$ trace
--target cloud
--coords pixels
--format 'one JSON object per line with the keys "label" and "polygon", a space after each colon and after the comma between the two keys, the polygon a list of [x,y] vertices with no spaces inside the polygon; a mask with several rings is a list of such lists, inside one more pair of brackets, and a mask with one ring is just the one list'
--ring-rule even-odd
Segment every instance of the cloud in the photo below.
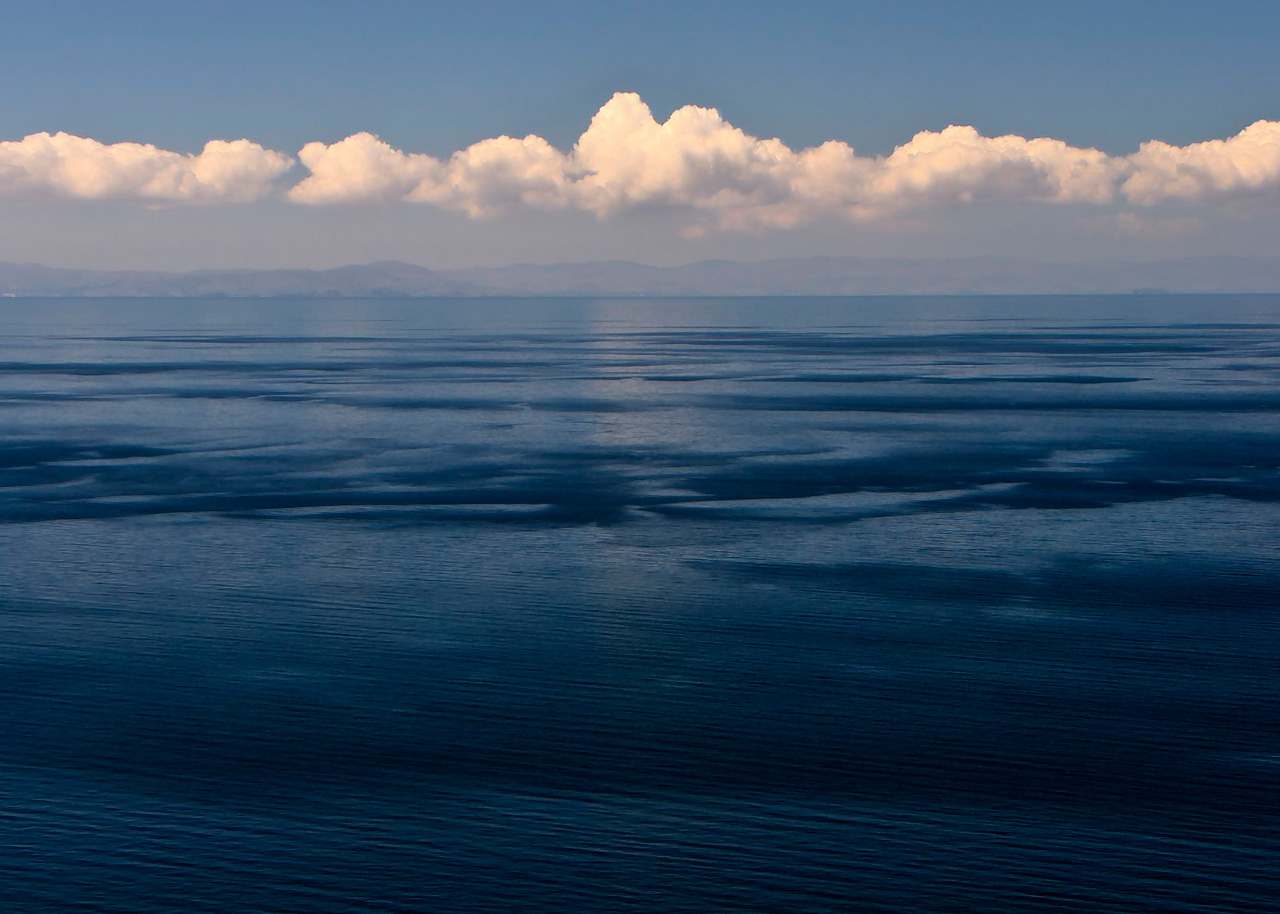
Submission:
{"label": "cloud", "polygon": [[605,217],[633,208],[659,206],[684,208],[709,217],[719,227],[794,226],[825,215],[867,220],[910,210],[979,201],[1063,204],[1150,204],[1280,188],[1280,122],[1261,121],[1231,139],[1177,147],[1151,141],[1131,156],[1115,156],[1050,138],[988,137],[969,125],[921,132],[886,156],[858,156],[849,144],[837,140],[797,151],[779,140],[758,138],[727,122],[716,109],[686,105],[660,123],[636,93],[618,93],[600,109],[570,152],[560,152],[539,136],[485,140],[442,160],[400,152],[364,133],[331,145],[309,144],[299,156],[311,174],[288,193],[294,201],[312,203],[399,198],[464,211],[473,216],[492,216],[517,207],[584,210]]}
{"label": "cloud", "polygon": [[357,202],[402,198],[421,183],[440,171],[439,161],[427,155],[402,153],[370,133],[361,132],[329,146],[319,142],[309,143],[300,150],[297,158],[312,174],[288,192],[289,198],[301,203],[318,204]]}
{"label": "cloud", "polygon": [[272,193],[276,180],[294,164],[291,158],[247,140],[211,140],[198,155],[182,154],[146,144],[128,143],[107,144],[66,133],[36,133],[18,141],[0,142],[0,196],[13,195],[46,196],[89,200],[120,199],[150,202],[248,202]]}
{"label": "cloud", "polygon": [[517,206],[527,206],[555,209],[573,205],[574,167],[569,157],[557,150],[541,137],[531,135],[521,139],[502,136],[477,143],[455,154],[435,173],[417,185],[407,199],[463,210],[475,217],[495,215]]}
{"label": "cloud", "polygon": [[404,199],[462,210],[475,217],[494,215],[516,206],[559,208],[570,205],[569,173],[572,166],[568,158],[543,139],[533,135],[520,139],[505,136],[484,140],[454,154],[447,162],[422,154],[405,154],[370,133],[359,133],[331,145],[311,142],[300,151],[299,160],[312,174],[291,189],[286,196],[293,201],[308,204],[367,202],[391,199]]}
{"label": "cloud", "polygon": [[1168,199],[1200,200],[1208,198],[1238,196],[1243,193],[1280,190],[1280,121],[1259,120],[1229,139],[1203,142],[1180,147],[1154,140],[1141,145],[1138,152],[1127,158],[1132,170],[1120,188],[1128,199],[1139,204],[1153,204]]}
{"label": "cloud", "polygon": [[923,132],[872,165],[872,177],[862,192],[868,199],[895,208],[932,202],[967,202],[981,198],[1031,201],[1108,203],[1113,199],[1116,162],[1099,150],[1073,147],[1057,139],[1028,139],[1013,135],[986,138],[971,126],[950,126],[940,132]]}
{"label": "cloud", "polygon": [[604,214],[639,205],[659,203],[710,209],[734,209],[769,206],[788,201],[797,193],[791,184],[802,175],[803,165],[799,156],[777,139],[760,140],[727,123],[715,109],[687,106],[676,110],[664,124],[656,121],[647,105],[634,93],[618,93],[599,110],[573,150],[572,160],[583,175],[574,186],[579,206]]}
{"label": "cloud", "polygon": [[312,174],[289,192],[290,199],[306,203],[345,202],[401,197],[487,217],[517,206],[584,209],[603,217],[641,206],[673,206],[714,213],[725,226],[794,225],[827,211],[859,218],[940,202],[984,199],[1109,202],[1114,192],[1114,163],[1101,151],[1075,148],[1056,140],[982,136],[970,126],[920,134],[885,158],[859,157],[847,143],[833,141],[797,152],[778,139],[760,139],[727,122],[715,109],[686,105],[660,123],[637,94],[618,93],[599,110],[572,150],[564,154],[536,135],[518,139],[504,136],[474,144],[445,161],[401,152],[365,133],[329,145],[310,143],[298,156]]}
{"label": "cloud", "polygon": [[[791,227],[822,218],[877,219],[908,212],[981,202],[1144,207],[1169,201],[1198,204],[1280,190],[1280,122],[1259,121],[1233,137],[1179,147],[1153,140],[1129,156],[1116,156],[1049,138],[986,136],[970,125],[920,132],[886,156],[859,156],[849,144],[836,140],[796,150],[776,138],[759,138],[726,121],[716,109],[686,105],[660,122],[636,93],[618,93],[602,106],[573,147],[563,152],[538,135],[486,139],[443,158],[402,151],[369,133],[358,133],[331,144],[309,142],[297,155],[307,175],[282,193],[293,202],[315,205],[400,201],[433,205],[484,219],[519,209],[586,211],[603,218],[638,208],[665,207],[692,212],[691,233],[717,228]],[[0,143],[0,194],[33,192],[73,198],[195,202],[253,200],[274,192],[293,160],[248,141],[211,141],[199,155],[184,155],[136,143],[105,144],[65,134],[37,134],[15,143]]]}

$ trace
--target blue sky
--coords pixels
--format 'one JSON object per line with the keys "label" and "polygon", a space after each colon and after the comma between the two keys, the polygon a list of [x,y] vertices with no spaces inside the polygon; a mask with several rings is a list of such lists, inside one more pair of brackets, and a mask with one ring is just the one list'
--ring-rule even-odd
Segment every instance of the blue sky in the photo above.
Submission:
{"label": "blue sky", "polygon": [[[859,156],[885,156],[920,131],[970,124],[983,136],[1042,136],[1124,157],[1152,138],[1177,146],[1230,137],[1257,120],[1280,120],[1280,3],[1070,3],[626,3],[63,2],[8,0],[0,33],[0,141],[59,130],[107,143],[148,143],[180,153],[198,153],[208,139],[246,139],[293,157],[306,142],[332,143],[366,130],[398,150],[443,158],[487,137],[537,134],[566,152],[614,92],[637,92],[660,122],[681,105],[715,107],[727,122],[758,138],[778,137],[796,151],[834,138],[850,144]],[[689,233],[687,224],[650,212],[603,218],[559,211],[480,220],[411,203],[371,211],[295,211],[273,200],[160,212],[116,202],[34,199],[28,194],[0,208],[0,260],[93,261],[96,266],[194,266],[203,263],[261,265],[262,258],[316,265],[343,260],[343,237],[361,240],[354,253],[391,255],[440,266],[521,258],[570,260],[609,255],[670,262],[704,255],[754,257],[771,253],[1015,253],[1049,256],[1072,234],[1061,212],[1042,212],[1043,249],[1001,234],[1028,217],[998,208],[940,215],[925,228],[883,218],[832,227]],[[1137,257],[1251,242],[1274,224],[1273,208],[1233,216],[1157,206],[1140,214],[1186,228],[1196,219],[1210,229],[1202,240],[1129,240]],[[249,241],[257,224],[276,232],[269,256]],[[951,228],[982,240],[972,252],[944,237]],[[245,242],[214,244],[232,225]],[[116,225],[115,237],[94,247],[104,225]],[[404,232],[422,238],[421,246],[405,245]]]}

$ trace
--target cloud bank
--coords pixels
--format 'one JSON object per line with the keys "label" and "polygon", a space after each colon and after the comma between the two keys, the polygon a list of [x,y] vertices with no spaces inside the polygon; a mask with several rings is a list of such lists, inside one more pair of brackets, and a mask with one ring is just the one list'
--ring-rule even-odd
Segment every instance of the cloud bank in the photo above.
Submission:
{"label": "cloud bank", "polygon": [[88,200],[121,199],[150,202],[248,202],[274,192],[276,181],[294,164],[291,158],[246,140],[211,140],[198,155],[176,153],[147,144],[129,143],[106,144],[65,133],[37,133],[18,141],[0,142],[0,196],[48,196]]}
{"label": "cloud bank", "polygon": [[1195,200],[1214,197],[1234,196],[1259,191],[1280,192],[1280,121],[1259,120],[1230,139],[1209,141],[1178,147],[1157,141],[1142,144],[1138,152],[1126,160],[1131,166],[1120,189],[1130,201],[1140,204],[1154,204],[1166,199]]}
{"label": "cloud bank", "polygon": [[298,156],[311,173],[287,193],[293,201],[315,204],[398,198],[462,210],[473,216],[493,216],[518,206],[583,209],[603,217],[644,206],[674,206],[712,213],[724,226],[795,225],[827,212],[861,218],[937,203],[981,199],[1110,202],[1118,176],[1115,161],[1097,150],[1073,148],[1057,140],[982,136],[971,126],[921,133],[886,157],[859,157],[850,145],[836,140],[796,152],[778,139],[759,139],[728,123],[716,110],[687,105],[660,123],[638,95],[620,92],[600,109],[570,152],[560,152],[539,136],[490,138],[442,159],[398,151],[369,134],[358,134],[331,145],[311,143]]}
{"label": "cloud bank", "polygon": [[660,122],[636,93],[618,93],[598,111],[573,148],[564,152],[537,135],[486,139],[444,158],[399,150],[367,132],[332,143],[310,142],[296,156],[305,174],[289,187],[283,180],[295,163],[291,157],[246,140],[212,141],[196,156],[133,143],[106,144],[66,134],[37,134],[0,145],[0,196],[25,194],[82,199],[121,199],[153,203],[246,202],[277,194],[299,204],[318,205],[400,201],[438,206],[482,219],[521,209],[588,211],[602,218],[637,208],[668,207],[695,213],[694,224],[727,228],[790,227],[821,218],[873,219],[907,211],[974,202],[1147,206],[1167,201],[1202,203],[1280,192],[1280,121],[1259,121],[1230,138],[1177,147],[1154,139],[1129,156],[1116,156],[1049,138],[987,137],[969,125],[921,132],[886,156],[861,156],[842,140],[796,150],[777,139],[760,139],[727,122],[715,109],[687,105]]}

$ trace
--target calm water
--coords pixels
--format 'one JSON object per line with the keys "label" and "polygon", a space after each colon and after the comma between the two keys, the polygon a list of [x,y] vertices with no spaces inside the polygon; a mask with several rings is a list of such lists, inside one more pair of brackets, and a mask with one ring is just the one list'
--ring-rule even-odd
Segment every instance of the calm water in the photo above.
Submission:
{"label": "calm water", "polygon": [[1122,298],[347,302],[3,301],[0,317],[0,906],[7,912],[791,912],[1276,911],[1280,817],[1280,297]]}

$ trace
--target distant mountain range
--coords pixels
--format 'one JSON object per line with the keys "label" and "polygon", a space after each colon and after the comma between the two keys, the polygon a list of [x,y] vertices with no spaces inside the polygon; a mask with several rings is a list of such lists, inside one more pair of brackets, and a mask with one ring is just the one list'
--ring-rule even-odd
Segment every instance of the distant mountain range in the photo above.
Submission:
{"label": "distant mountain range", "polygon": [[473,287],[421,267],[399,262],[383,262],[321,270],[285,269],[261,270],[203,270],[179,273],[154,271],[98,271],[0,263],[0,295],[56,297],[403,297],[477,295]]}
{"label": "distant mountain range", "polygon": [[813,257],[749,262],[703,261],[677,267],[659,267],[627,261],[611,261],[435,271],[406,263],[390,261],[330,269],[206,270],[187,272],[82,270],[0,262],[0,295],[9,297],[441,297],[514,296],[685,296],[1106,293],[1181,292],[1280,292],[1280,259],[1204,257],[1148,262],[1133,261],[1085,264],[1064,264],[1000,258],[933,259]]}

